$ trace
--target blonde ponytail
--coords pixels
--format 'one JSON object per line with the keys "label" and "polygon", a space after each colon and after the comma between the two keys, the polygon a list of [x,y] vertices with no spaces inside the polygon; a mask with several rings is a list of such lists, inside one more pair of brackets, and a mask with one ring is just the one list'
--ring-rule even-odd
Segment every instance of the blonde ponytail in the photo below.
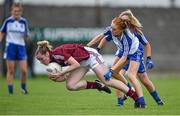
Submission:
{"label": "blonde ponytail", "polygon": [[45,41],[39,41],[37,42],[38,48],[37,46],[36,54],[40,52],[42,54],[46,54],[46,52],[51,51],[53,47],[50,45],[48,41],[44,40]]}
{"label": "blonde ponytail", "polygon": [[140,34],[142,34],[142,30],[141,32],[143,26],[142,25],[139,20],[135,17],[131,11],[131,9],[130,11],[129,9],[125,11],[120,14],[119,17],[126,16],[128,16],[128,18],[130,22],[129,26],[131,27],[129,28],[132,28]]}

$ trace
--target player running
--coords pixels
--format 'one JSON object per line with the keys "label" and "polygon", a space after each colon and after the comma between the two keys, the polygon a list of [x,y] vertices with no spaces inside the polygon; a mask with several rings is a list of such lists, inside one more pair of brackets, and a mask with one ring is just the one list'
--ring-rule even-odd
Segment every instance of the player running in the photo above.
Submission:
{"label": "player running", "polygon": [[[133,28],[135,27],[130,25],[128,27],[133,31],[135,35],[139,40],[141,44],[145,47],[146,57],[146,65],[147,69],[151,69],[155,66],[154,65],[151,59],[151,46],[149,42],[147,40],[142,31],[142,27],[140,22],[139,21],[133,14],[130,10],[127,10],[123,12],[118,16],[121,17],[123,19],[127,19],[131,21],[131,24],[137,25],[137,28]],[[144,64],[144,60],[142,57],[142,60],[141,60],[137,75],[140,80],[144,85],[149,92],[150,94],[158,105],[164,105],[164,103],[159,96],[154,85],[150,79],[149,78],[147,74],[146,69]],[[129,65],[129,61],[120,72],[120,75],[124,77],[125,74],[128,69]],[[120,106],[123,105],[123,98],[122,98],[117,89],[117,96],[119,96],[118,99],[118,103]],[[121,56],[122,55],[118,56],[120,58]],[[138,26],[139,24],[139,28]],[[136,30],[137,29],[139,30]],[[143,50],[144,52],[144,49]]]}
{"label": "player running", "polygon": [[130,23],[128,20],[125,20],[118,17],[117,17],[112,20],[110,32],[111,32],[110,35],[112,35],[107,38],[111,41],[113,37],[115,41],[114,41],[117,46],[121,47],[122,53],[122,57],[108,70],[104,76],[106,80],[109,80],[111,77],[113,73],[119,73],[119,72],[123,67],[125,64],[128,59],[130,63],[130,65],[128,69],[128,77],[133,85],[138,95],[138,99],[135,105],[135,107],[141,108],[145,108],[146,105],[144,100],[142,88],[139,82],[136,77],[140,62],[143,56],[143,53],[142,48],[137,37],[128,29],[127,24]]}
{"label": "player running", "polygon": [[111,26],[107,28],[105,32],[107,34],[105,35],[101,34],[100,36],[105,36],[106,40],[111,41],[109,40],[113,40],[113,41],[117,47],[119,49],[123,51],[122,56],[120,59],[114,61],[116,62],[114,64],[107,73],[106,71],[105,78],[107,80],[109,80],[113,74],[118,74],[125,64],[127,60],[130,60],[130,66],[128,70],[128,76],[136,91],[138,95],[138,99],[134,107],[145,108],[146,105],[144,100],[142,88],[139,82],[136,77],[138,68],[139,68],[140,60],[143,56],[143,54],[141,46],[140,46],[138,38],[128,29],[127,24],[130,23],[128,20],[124,20],[118,17],[117,17],[112,20]]}
{"label": "player running", "polygon": [[[129,27],[133,33],[134,31],[135,36],[139,39],[140,43],[145,46],[146,54],[147,58],[146,63],[146,65],[148,69],[152,69],[154,65],[151,59],[151,48],[150,44],[145,37],[141,30],[142,27],[140,22],[138,20],[132,13],[130,10],[128,10],[123,12],[118,16],[121,17],[123,19],[127,19],[129,20],[131,25],[128,25],[128,29]],[[158,105],[162,105],[164,104],[157,93],[155,88],[153,84],[149,79],[147,74],[146,71],[144,64],[144,60],[142,59],[139,67],[137,76],[138,76],[140,80],[145,86],[152,96]],[[111,34],[111,26],[109,29],[104,32],[105,33],[100,34],[92,39],[92,40],[86,45],[91,46],[97,42],[101,40],[100,44],[99,44],[97,49],[100,50],[105,43],[105,42],[109,40],[107,38],[113,35],[108,35]],[[118,50],[117,49],[115,60],[113,66],[122,56],[122,51],[123,53],[121,46],[117,46]],[[118,106],[122,106],[123,104],[124,97],[117,89],[117,95],[118,99],[117,100]],[[124,77],[125,72],[127,71],[129,66],[129,61],[123,68],[120,72],[121,77]],[[127,81],[121,78],[119,79],[124,81],[123,82],[129,85]],[[133,28],[136,27],[138,28]]]}

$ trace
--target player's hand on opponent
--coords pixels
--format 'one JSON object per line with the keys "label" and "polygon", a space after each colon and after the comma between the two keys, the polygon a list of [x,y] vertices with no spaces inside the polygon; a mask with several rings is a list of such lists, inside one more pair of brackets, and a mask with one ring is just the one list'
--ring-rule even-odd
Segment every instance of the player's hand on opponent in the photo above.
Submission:
{"label": "player's hand on opponent", "polygon": [[153,60],[152,62],[151,57],[147,57],[146,61],[146,65],[147,69],[152,69],[154,67]]}
{"label": "player's hand on opponent", "polygon": [[111,69],[109,69],[105,74],[104,76],[106,81],[109,81],[113,73]]}

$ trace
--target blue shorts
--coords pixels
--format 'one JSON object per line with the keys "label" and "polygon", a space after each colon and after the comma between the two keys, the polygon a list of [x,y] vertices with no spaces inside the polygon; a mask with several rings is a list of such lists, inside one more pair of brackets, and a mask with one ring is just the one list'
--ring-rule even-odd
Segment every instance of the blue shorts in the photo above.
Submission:
{"label": "blue shorts", "polygon": [[9,60],[26,60],[27,58],[26,50],[25,46],[21,45],[14,44],[12,43],[7,43],[5,50],[4,57],[4,59]]}
{"label": "blue shorts", "polygon": [[[146,72],[145,63],[144,65],[144,60],[141,60],[138,71],[138,73],[142,73]],[[122,68],[127,71],[129,67],[129,62],[130,64],[129,60],[128,63]]]}
{"label": "blue shorts", "polygon": [[[127,56],[128,63],[122,68],[127,71],[129,67],[129,62],[131,61],[135,61],[140,62],[139,69],[138,68],[138,73],[142,73],[146,72],[146,69],[144,63],[143,56],[143,52],[139,51],[135,52],[134,54],[130,55]],[[120,59],[122,57],[123,53],[121,50],[119,50],[116,52],[116,57],[117,55]]]}
{"label": "blue shorts", "polygon": [[127,56],[127,59],[131,61],[141,62],[141,61],[143,58],[143,52],[139,51],[135,52],[134,54],[130,55]]}
{"label": "blue shorts", "polygon": [[[137,51],[133,54],[127,56],[127,60],[135,61],[140,62],[143,58],[143,52],[139,50]],[[117,50],[115,55],[119,57],[120,59],[123,55],[123,52],[121,50]]]}

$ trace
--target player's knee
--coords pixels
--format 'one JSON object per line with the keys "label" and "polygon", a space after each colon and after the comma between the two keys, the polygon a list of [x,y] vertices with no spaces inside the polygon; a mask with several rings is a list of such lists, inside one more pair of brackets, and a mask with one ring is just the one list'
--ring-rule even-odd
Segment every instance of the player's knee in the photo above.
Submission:
{"label": "player's knee", "polygon": [[151,84],[151,82],[148,77],[144,74],[138,74],[138,76],[140,80],[144,85],[148,85],[150,82]]}
{"label": "player's knee", "polygon": [[14,69],[9,68],[7,71],[7,72],[9,75],[13,75],[14,73]]}
{"label": "player's knee", "polygon": [[75,91],[76,89],[74,85],[72,84],[67,84],[66,86],[67,90],[71,91]]}
{"label": "player's knee", "polygon": [[152,86],[152,82],[148,79],[142,79],[141,82],[147,87],[151,87]]}
{"label": "player's knee", "polygon": [[136,74],[135,74],[132,72],[127,72],[127,74],[130,80],[132,80],[136,78]]}
{"label": "player's knee", "polygon": [[25,70],[21,70],[21,73],[24,77],[26,75],[27,71]]}
{"label": "player's knee", "polygon": [[148,82],[148,80],[144,78],[142,78],[140,79],[143,84],[147,84]]}

